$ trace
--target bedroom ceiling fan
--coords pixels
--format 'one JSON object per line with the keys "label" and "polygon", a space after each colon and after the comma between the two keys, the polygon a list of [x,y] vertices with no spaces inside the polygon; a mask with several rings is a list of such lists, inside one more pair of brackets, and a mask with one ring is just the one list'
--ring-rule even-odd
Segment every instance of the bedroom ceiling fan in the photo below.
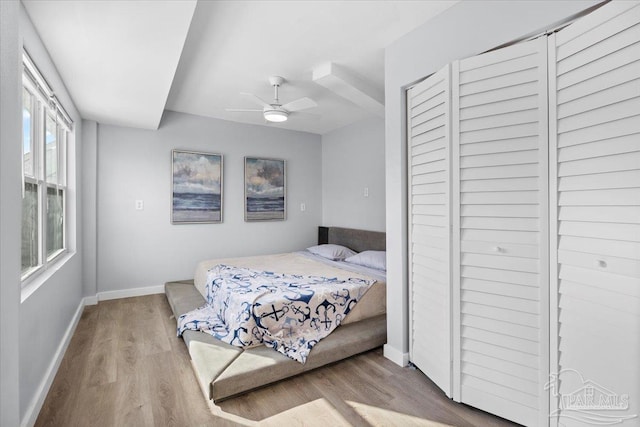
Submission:
{"label": "bedroom ceiling fan", "polygon": [[311,108],[316,107],[318,103],[307,97],[303,97],[285,104],[281,104],[279,99],[278,92],[279,87],[283,84],[285,78],[278,76],[273,76],[269,78],[269,82],[274,88],[274,100],[271,104],[265,101],[254,94],[242,92],[240,94],[246,96],[255,103],[263,107],[262,109],[233,109],[229,108],[225,111],[234,112],[262,112],[264,119],[270,122],[283,122],[287,120],[290,113],[292,113]]}

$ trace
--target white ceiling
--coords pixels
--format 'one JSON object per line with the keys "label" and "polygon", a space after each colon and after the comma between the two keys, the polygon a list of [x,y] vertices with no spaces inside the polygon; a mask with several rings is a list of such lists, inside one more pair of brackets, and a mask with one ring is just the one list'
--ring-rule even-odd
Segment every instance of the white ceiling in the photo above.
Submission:
{"label": "white ceiling", "polygon": [[196,4],[196,0],[168,1],[47,1],[23,0],[26,9],[79,111],[83,118],[105,123],[152,129],[157,129],[178,64]]}
{"label": "white ceiling", "polygon": [[156,129],[164,109],[246,123],[265,125],[261,113],[230,113],[224,108],[256,108],[254,104],[238,92],[252,92],[270,102],[274,93],[266,79],[271,75],[281,75],[287,80],[279,94],[283,103],[305,96],[313,98],[319,105],[307,114],[293,114],[287,122],[273,126],[322,134],[373,115],[312,81],[312,69],[328,62],[337,64],[381,93],[384,89],[384,47],[455,3],[451,1],[199,1],[190,0],[122,1],[46,1],[23,0],[25,7],[48,50],[82,116],[103,123]]}

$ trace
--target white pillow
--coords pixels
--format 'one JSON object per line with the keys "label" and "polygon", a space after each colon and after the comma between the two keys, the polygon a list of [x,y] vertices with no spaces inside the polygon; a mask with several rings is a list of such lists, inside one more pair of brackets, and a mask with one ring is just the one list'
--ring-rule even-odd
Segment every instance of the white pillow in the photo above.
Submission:
{"label": "white pillow", "polygon": [[367,250],[369,251],[364,251],[353,256],[346,258],[345,261],[351,263],[375,269],[382,270],[386,271],[386,251],[381,251]]}
{"label": "white pillow", "polygon": [[340,245],[332,244],[321,244],[323,245],[313,246],[306,249],[310,252],[328,259],[341,261],[356,254],[357,253],[348,248]]}

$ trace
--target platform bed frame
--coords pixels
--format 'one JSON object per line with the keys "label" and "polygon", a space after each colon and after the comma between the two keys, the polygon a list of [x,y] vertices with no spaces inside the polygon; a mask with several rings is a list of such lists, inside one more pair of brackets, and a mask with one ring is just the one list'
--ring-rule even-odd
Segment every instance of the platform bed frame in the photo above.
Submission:
{"label": "platform bed frame", "polygon": [[[207,334],[195,331],[184,331],[183,338],[189,352],[194,370],[204,393],[207,398],[217,402],[237,395],[346,358],[382,346],[386,341],[386,315],[382,315],[341,326],[316,345],[311,352],[305,364],[301,364],[265,346],[261,346],[244,349],[230,345],[218,340]],[[319,243],[332,243],[344,245],[357,251],[385,249],[385,233],[334,227],[319,227]],[[166,282],[165,289],[166,296],[176,319],[181,315],[205,304],[205,300],[195,287],[192,280]]]}

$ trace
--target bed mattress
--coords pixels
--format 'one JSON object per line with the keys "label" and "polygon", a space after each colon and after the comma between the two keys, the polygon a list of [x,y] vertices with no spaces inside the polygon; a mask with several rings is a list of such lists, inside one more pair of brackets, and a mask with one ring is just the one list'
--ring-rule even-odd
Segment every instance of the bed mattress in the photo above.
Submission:
{"label": "bed mattress", "polygon": [[206,293],[205,289],[208,270],[219,264],[247,268],[255,270],[309,276],[335,277],[342,280],[354,277],[364,279],[375,280],[375,282],[342,323],[347,324],[378,316],[386,313],[386,279],[383,272],[343,262],[331,261],[305,251],[298,252],[249,257],[217,259],[202,261],[197,266],[194,278],[194,286],[206,300]]}

